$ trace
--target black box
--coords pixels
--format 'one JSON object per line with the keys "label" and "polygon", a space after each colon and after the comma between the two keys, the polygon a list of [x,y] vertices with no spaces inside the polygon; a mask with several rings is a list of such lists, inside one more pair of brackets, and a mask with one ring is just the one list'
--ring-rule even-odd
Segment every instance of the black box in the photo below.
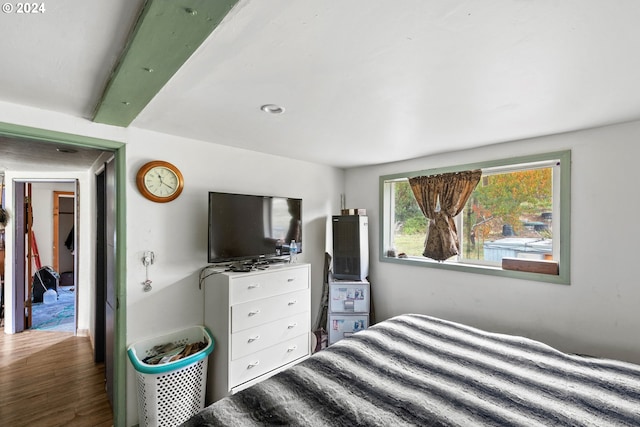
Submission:
{"label": "black box", "polygon": [[369,273],[368,227],[368,217],[359,215],[343,215],[332,217],[333,240],[333,276],[337,279],[362,280],[366,279]]}

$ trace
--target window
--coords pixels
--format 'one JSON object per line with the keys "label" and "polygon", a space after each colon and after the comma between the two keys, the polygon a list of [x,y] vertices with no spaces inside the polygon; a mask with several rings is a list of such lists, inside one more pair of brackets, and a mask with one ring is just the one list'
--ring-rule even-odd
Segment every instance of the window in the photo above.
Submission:
{"label": "window", "polygon": [[[570,152],[565,151],[435,170],[420,171],[381,177],[381,226],[382,234],[381,260],[440,268],[459,270],[569,284]],[[459,246],[458,254],[441,263],[423,256],[430,220],[426,218],[417,202],[408,178],[474,170],[482,170],[481,178],[459,215],[453,218]]]}

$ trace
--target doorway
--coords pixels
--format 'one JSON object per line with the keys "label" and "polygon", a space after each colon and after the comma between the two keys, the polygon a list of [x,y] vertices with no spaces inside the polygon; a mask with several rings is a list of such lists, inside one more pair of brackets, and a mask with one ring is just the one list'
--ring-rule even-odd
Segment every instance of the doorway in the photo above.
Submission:
{"label": "doorway", "polygon": [[[0,122],[0,143],[5,144],[13,144],[13,150],[7,152],[23,154],[26,163],[14,162],[15,168],[5,170],[5,193],[5,201],[16,201],[21,190],[20,177],[32,178],[34,174],[28,171],[38,170],[37,175],[42,176],[42,169],[28,169],[22,166],[28,165],[34,152],[58,151],[57,147],[64,145],[78,148],[79,153],[94,150],[115,155],[114,197],[117,202],[115,209],[107,214],[114,217],[116,225],[115,232],[116,236],[113,256],[114,262],[113,274],[115,278],[115,287],[116,303],[114,317],[114,344],[113,348],[114,362],[114,391],[113,412],[115,425],[124,425],[126,413],[126,339],[125,335],[126,315],[126,231],[124,227],[126,216],[126,144],[122,142],[7,123]],[[19,329],[21,316],[18,306],[20,300],[25,301],[24,296],[13,285],[16,279],[23,284],[25,279],[19,277],[24,271],[15,262],[21,258],[13,255],[23,251],[24,239],[16,239],[20,234],[15,232],[12,222],[22,222],[24,212],[22,206],[12,206],[13,216],[6,230],[5,248],[7,255],[5,267],[5,332],[14,333]],[[90,206],[91,193],[85,193],[79,202],[83,207]],[[92,225],[83,226],[85,238],[91,233]],[[77,266],[91,265],[93,262],[77,259]],[[80,218],[80,224],[86,224],[90,216],[84,215]],[[82,182],[88,177],[85,173],[76,175]],[[12,182],[12,186],[6,186],[7,182]],[[38,150],[33,150],[34,145],[38,146]],[[92,187],[88,184],[85,188]]]}
{"label": "doorway", "polygon": [[60,284],[63,286],[75,286],[75,217],[76,213],[75,204],[75,193],[71,191],[53,191],[53,267],[60,275]]}
{"label": "doorway", "polygon": [[[16,290],[24,289],[25,313],[24,329],[29,329],[54,332],[77,332],[78,288],[76,281],[76,238],[75,234],[76,214],[76,189],[78,185],[76,180],[55,181],[51,180],[23,181],[26,190],[22,199],[16,198],[16,206],[24,205],[26,225],[24,232],[21,225],[16,222],[16,236],[26,236],[24,254],[16,253],[16,260],[25,260],[25,266],[20,268],[26,271],[23,281],[15,281]],[[17,327],[16,333],[22,329]]]}

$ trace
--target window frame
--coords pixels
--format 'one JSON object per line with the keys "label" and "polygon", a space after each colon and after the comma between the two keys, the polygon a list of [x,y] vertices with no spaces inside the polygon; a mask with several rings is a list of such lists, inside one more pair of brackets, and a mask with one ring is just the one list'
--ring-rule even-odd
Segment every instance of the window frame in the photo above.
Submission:
{"label": "window frame", "polygon": [[[386,175],[379,177],[379,205],[380,218],[379,260],[383,262],[481,274],[559,284],[570,284],[570,249],[571,166],[571,150],[552,152],[486,161],[469,164]],[[386,182],[423,175],[431,175],[479,169],[483,170],[514,165],[549,161],[560,160],[560,179],[554,178],[554,193],[556,193],[555,183],[559,182],[559,219],[558,223],[560,230],[558,234],[560,242],[557,249],[559,254],[558,263],[560,274],[556,275],[509,270],[505,270],[500,267],[474,263],[475,264],[448,261],[440,262],[428,259],[404,258],[390,257],[386,256],[386,245],[392,233],[392,225],[389,219],[395,210],[391,188]]]}

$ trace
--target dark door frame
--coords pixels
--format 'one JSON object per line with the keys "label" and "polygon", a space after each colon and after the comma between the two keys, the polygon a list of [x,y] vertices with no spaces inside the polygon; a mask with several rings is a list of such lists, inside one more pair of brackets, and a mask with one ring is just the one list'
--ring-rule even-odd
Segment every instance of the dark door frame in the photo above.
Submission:
{"label": "dark door frame", "polygon": [[[27,298],[25,292],[26,274],[25,276],[26,262],[24,255],[26,252],[25,238],[26,232],[26,211],[24,206],[24,202],[26,195],[26,182],[19,182],[14,184],[14,201],[20,201],[20,206],[15,202],[14,232],[14,236],[24,236],[19,239],[14,237],[14,254],[21,254],[21,256],[13,256],[13,281],[9,284],[5,280],[5,286],[11,286],[14,290],[14,299],[10,302],[5,302],[5,304],[12,303],[14,316],[14,328],[17,333],[26,329],[25,314],[18,316],[17,313],[24,313],[24,304]],[[21,287],[16,285],[21,283]]]}
{"label": "dark door frame", "polygon": [[106,282],[106,214],[106,168],[103,167],[96,175],[96,268],[95,275],[96,279],[95,300],[95,319],[94,342],[94,362],[101,363],[105,361],[106,325],[105,314]]}
{"label": "dark door frame", "polygon": [[113,413],[115,426],[126,426],[126,299],[126,152],[126,144],[122,142],[54,131],[2,122],[0,122],[0,136],[20,140],[35,140],[46,143],[71,145],[94,148],[113,152],[115,159],[115,196],[116,200],[115,219],[116,226],[115,269],[115,282],[116,302],[114,344],[114,390]]}

